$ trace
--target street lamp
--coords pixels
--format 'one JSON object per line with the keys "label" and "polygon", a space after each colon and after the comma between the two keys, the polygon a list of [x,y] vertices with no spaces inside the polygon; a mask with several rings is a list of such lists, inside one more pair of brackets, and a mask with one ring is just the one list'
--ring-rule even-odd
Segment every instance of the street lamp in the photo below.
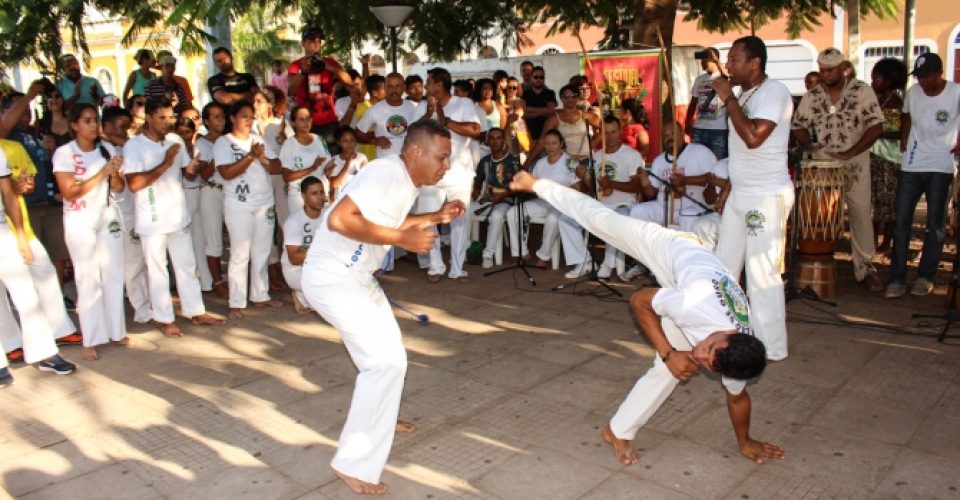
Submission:
{"label": "street lamp", "polygon": [[411,5],[383,5],[381,6],[371,6],[370,10],[380,22],[390,29],[392,57],[392,64],[393,72],[397,73],[397,27],[401,25],[414,9]]}

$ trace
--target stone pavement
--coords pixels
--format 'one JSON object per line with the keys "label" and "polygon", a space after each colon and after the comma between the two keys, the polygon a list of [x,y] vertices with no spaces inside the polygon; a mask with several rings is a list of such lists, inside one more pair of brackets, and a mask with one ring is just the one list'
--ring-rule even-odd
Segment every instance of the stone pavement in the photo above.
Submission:
{"label": "stone pavement", "polygon": [[[749,389],[754,401],[752,436],[784,445],[786,460],[758,465],[739,457],[719,381],[703,374],[680,386],[634,441],[642,460],[630,468],[619,465],[598,434],[620,401],[651,362],[653,351],[637,332],[625,302],[548,290],[562,281],[560,272],[534,270],[540,286],[530,287],[521,273],[508,272],[485,278],[472,266],[473,282],[431,284],[406,260],[383,283],[388,295],[431,319],[425,327],[398,311],[410,360],[401,416],[418,424],[416,434],[398,436],[384,477],[394,498],[600,498],[661,499],[684,498],[960,498],[960,341],[939,344],[928,335],[934,328],[909,319],[911,311],[945,311],[942,282],[935,297],[888,300],[868,295],[850,280],[849,262],[841,262],[840,305],[837,309],[796,301],[789,305],[790,358],[774,365]],[[351,398],[354,369],[334,330],[316,317],[298,316],[287,306],[280,310],[250,310],[246,319],[213,329],[184,326],[187,337],[169,340],[147,326],[131,324],[132,346],[103,348],[100,362],[82,362],[76,346],[62,350],[81,367],[74,376],[61,377],[14,364],[16,384],[0,392],[0,493],[25,498],[355,498],[330,472],[328,465]],[[838,325],[837,318],[894,327],[875,329]],[[226,303],[207,297],[211,311],[224,315]],[[627,297],[635,285],[615,284]],[[594,285],[579,285],[574,292],[594,292]]]}

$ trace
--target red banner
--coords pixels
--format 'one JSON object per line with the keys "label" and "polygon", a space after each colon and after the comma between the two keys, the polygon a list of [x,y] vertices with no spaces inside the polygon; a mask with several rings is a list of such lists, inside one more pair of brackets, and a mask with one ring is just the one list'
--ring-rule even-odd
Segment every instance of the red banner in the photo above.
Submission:
{"label": "red banner", "polygon": [[634,98],[642,103],[649,123],[648,132],[650,139],[650,151],[645,160],[649,163],[660,151],[660,126],[661,122],[660,89],[660,50],[649,50],[645,51],[625,51],[613,53],[595,53],[585,55],[590,61],[589,66],[582,54],[580,58],[581,73],[587,75],[591,83],[595,83],[601,94],[600,99],[604,104],[608,104],[615,116],[619,116],[620,103],[625,99]]}

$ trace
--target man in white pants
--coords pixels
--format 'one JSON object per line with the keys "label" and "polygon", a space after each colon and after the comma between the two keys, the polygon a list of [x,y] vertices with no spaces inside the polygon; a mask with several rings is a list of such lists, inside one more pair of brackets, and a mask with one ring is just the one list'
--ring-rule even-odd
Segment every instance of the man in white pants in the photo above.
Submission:
{"label": "man in white pants", "polygon": [[290,287],[295,310],[301,314],[307,314],[310,309],[301,289],[303,263],[311,245],[319,223],[325,199],[325,190],[322,181],[316,177],[308,176],[299,181],[298,191],[304,202],[303,206],[290,214],[283,227],[284,246],[281,261],[283,276]]}
{"label": "man in white pants", "polygon": [[[445,200],[457,200],[465,206],[469,206],[476,163],[471,155],[471,145],[481,134],[481,124],[473,101],[467,98],[453,96],[449,93],[452,85],[450,73],[444,68],[434,68],[428,71],[427,86],[428,98],[426,106],[420,106],[424,113],[420,120],[433,119],[449,129],[451,136],[450,168],[443,180],[435,186],[423,187],[414,213],[429,213],[438,209]],[[470,242],[470,222],[471,214],[468,210],[464,216],[450,222],[450,269],[448,277],[463,282],[468,281],[468,274],[463,268],[467,248]],[[428,279],[432,282],[438,282],[446,270],[438,239],[430,253]]]}
{"label": "man in white pants", "polygon": [[623,465],[631,465],[640,458],[630,442],[671,393],[679,382],[688,380],[701,368],[721,374],[729,412],[741,453],[744,457],[757,462],[770,458],[783,458],[785,452],[778,446],[754,440],[749,435],[751,400],[745,389],[746,380],[760,375],[767,363],[764,345],[752,334],[750,308],[746,297],[735,279],[709,250],[700,245],[692,235],[663,228],[657,224],[634,219],[618,214],[591,198],[547,180],[540,180],[522,171],[510,186],[517,191],[532,191],[597,236],[636,258],[648,267],[663,288],[643,288],[631,297],[631,308],[637,321],[657,353],[653,367],[640,378],[602,432],[602,438],[613,447],[614,453]]}
{"label": "man in white pants", "polygon": [[[737,39],[729,51],[727,65],[730,80],[717,79],[713,84],[718,96],[727,108],[730,123],[729,152],[730,184],[725,185],[716,206],[723,213],[717,255],[734,276],[739,277],[745,266],[749,294],[753,303],[755,333],[765,344],[769,360],[783,360],[787,355],[787,338],[784,288],[781,276],[786,238],[786,221],[794,202],[794,188],[787,169],[787,154],[793,105],[790,93],[784,84],[768,79],[765,74],[766,48],[762,40],[753,35]],[[742,90],[739,98],[732,93],[732,85],[739,85]]]}
{"label": "man in white pants", "polygon": [[140,235],[148,272],[149,291],[154,319],[167,337],[178,337],[184,335],[176,324],[166,264],[168,252],[176,276],[177,290],[181,305],[181,313],[197,325],[219,325],[225,322],[207,314],[203,303],[189,228],[190,221],[184,197],[180,170],[190,162],[177,134],[169,133],[173,125],[173,108],[169,100],[164,97],[147,99],[144,132],[130,140],[124,146],[124,173],[130,190],[135,194],[136,212],[135,230]]}
{"label": "man in white pants", "polygon": [[[123,192],[117,196],[117,202],[123,234],[122,238],[123,242],[122,256],[124,271],[124,283],[127,298],[134,310],[133,320],[138,323],[146,323],[153,319],[148,289],[146,266],[141,241],[135,229],[135,205],[133,192],[125,185]],[[110,107],[105,109],[101,117],[102,134],[113,155],[123,155],[123,147],[128,140],[127,132],[131,119],[129,111],[118,107]]]}
{"label": "man in white pants", "polygon": [[[642,190],[640,179],[635,174],[644,167],[643,157],[634,149],[623,144],[620,133],[620,120],[615,116],[609,115],[604,118],[605,154],[594,153],[600,173],[596,177],[601,191],[597,197],[603,205],[622,215],[628,215],[636,203],[636,194]],[[597,273],[598,279],[609,279],[616,266],[617,259],[623,253],[608,242],[605,246],[604,259]]]}
{"label": "man in white pants", "polygon": [[[36,363],[40,370],[54,372],[58,374],[71,374],[76,366],[59,356],[52,329],[47,321],[27,266],[34,258],[23,227],[23,217],[11,177],[11,172],[7,165],[6,155],[0,149],[0,195],[3,203],[0,209],[0,281],[10,293],[11,298],[18,311],[22,325],[22,342],[25,363]],[[15,381],[9,371],[6,352],[21,345],[21,330],[7,326],[0,330],[0,342],[4,348],[0,361],[0,387],[7,387]],[[12,224],[7,225],[7,214]]]}
{"label": "man in white pants", "polygon": [[408,215],[418,194],[417,186],[437,184],[449,168],[450,132],[435,121],[424,121],[410,127],[401,155],[379,158],[360,171],[325,214],[304,263],[302,286],[309,304],[340,332],[346,347],[359,371],[349,412],[331,465],[335,474],[357,493],[385,494],[387,488],[380,480],[396,430],[413,431],[412,424],[397,421],[406,368],[406,356],[398,326],[387,298],[373,275],[392,244],[414,252],[426,252],[433,244],[437,234],[428,227],[455,219],[464,213],[465,205],[457,200],[448,202],[432,214]]}

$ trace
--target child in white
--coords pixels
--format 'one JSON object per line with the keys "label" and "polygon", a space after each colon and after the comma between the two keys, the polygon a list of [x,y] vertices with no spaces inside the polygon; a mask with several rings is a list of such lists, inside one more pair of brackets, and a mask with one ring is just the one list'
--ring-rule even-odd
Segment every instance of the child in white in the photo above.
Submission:
{"label": "child in white", "polygon": [[97,359],[98,355],[95,346],[111,342],[123,342],[126,336],[123,302],[124,275],[122,266],[118,265],[122,260],[123,236],[116,204],[112,199],[111,189],[122,193],[124,183],[118,173],[123,161],[122,157],[107,158],[102,153],[109,155],[105,147],[98,147],[99,124],[96,110],[92,106],[80,113],[78,121],[70,124],[77,139],[57,149],[52,158],[53,171],[63,197],[65,240],[74,265],[77,290],[77,310],[83,334],[83,358],[89,360]]}
{"label": "child in white", "polygon": [[303,294],[301,284],[302,266],[314,237],[316,228],[320,220],[324,201],[323,184],[316,177],[307,177],[302,182],[301,189],[304,200],[304,207],[292,213],[283,226],[284,246],[281,264],[284,278],[292,290],[292,296],[295,308],[300,314],[309,311],[309,305]]}
{"label": "child in white", "polygon": [[325,167],[325,172],[328,200],[332,201],[336,199],[338,194],[342,189],[368,162],[368,158],[356,149],[358,144],[354,129],[342,127],[334,134],[341,152],[333,157],[333,164]]}
{"label": "child in white", "polygon": [[225,180],[225,199],[224,206],[225,220],[231,243],[228,277],[230,293],[229,305],[232,317],[242,317],[241,310],[247,307],[248,270],[251,277],[250,288],[250,301],[259,307],[278,307],[283,304],[270,298],[267,268],[276,223],[273,194],[270,176],[271,170],[280,171],[279,162],[272,162],[267,157],[264,144],[260,137],[251,133],[253,114],[252,105],[233,109],[234,115],[230,117],[234,127],[232,132],[219,138],[214,147],[214,161],[220,174]]}
{"label": "child in white", "polygon": [[[580,277],[588,260],[586,249],[586,242],[580,226],[572,219],[564,215],[545,201],[537,199],[523,202],[523,210],[527,216],[546,219],[543,228],[542,244],[535,254],[543,262],[550,261],[553,246],[556,242],[558,229],[567,265],[576,265],[574,271],[579,271],[574,277]],[[581,181],[576,174],[579,163],[563,152],[563,140],[558,132],[551,130],[544,134],[543,142],[547,154],[534,165],[533,173],[536,177],[550,180],[564,186],[578,185]],[[513,206],[506,217],[511,239],[511,250],[514,257],[519,256],[520,248],[524,257],[530,253],[527,247],[527,233],[523,233],[523,242],[519,243],[519,230],[516,211],[517,207]]]}
{"label": "child in white", "polygon": [[305,106],[297,106],[292,113],[295,135],[286,140],[280,150],[279,158],[282,169],[282,176],[286,184],[286,204],[290,215],[303,208],[303,200],[300,190],[300,184],[305,177],[310,176],[320,179],[325,185],[324,192],[329,192],[329,184],[321,168],[325,167],[331,156],[324,141],[310,131],[312,120],[309,108]]}

